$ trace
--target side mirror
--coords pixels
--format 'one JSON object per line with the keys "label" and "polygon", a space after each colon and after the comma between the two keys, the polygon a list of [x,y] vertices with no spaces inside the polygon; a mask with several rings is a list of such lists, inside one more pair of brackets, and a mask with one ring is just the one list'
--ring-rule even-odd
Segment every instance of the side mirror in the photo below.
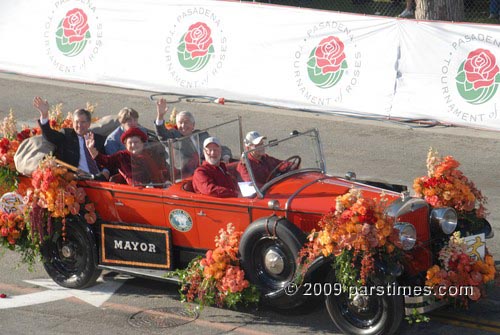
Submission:
{"label": "side mirror", "polygon": [[345,179],[350,180],[356,180],[356,176],[355,172],[349,171],[345,174]]}

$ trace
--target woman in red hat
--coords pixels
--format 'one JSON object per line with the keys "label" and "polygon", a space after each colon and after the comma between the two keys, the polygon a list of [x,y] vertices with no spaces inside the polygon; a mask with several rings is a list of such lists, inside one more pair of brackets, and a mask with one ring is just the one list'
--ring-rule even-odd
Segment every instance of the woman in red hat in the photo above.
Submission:
{"label": "woman in red hat", "polygon": [[91,132],[85,138],[87,147],[93,159],[100,164],[111,170],[118,170],[119,174],[124,178],[129,185],[146,184],[152,183],[157,184],[164,183],[168,178],[168,170],[163,160],[159,165],[144,148],[144,144],[147,140],[147,135],[138,128],[132,127],[123,133],[120,138],[121,142],[125,145],[126,150],[122,150],[110,155],[106,155],[98,152],[94,145],[94,140]]}

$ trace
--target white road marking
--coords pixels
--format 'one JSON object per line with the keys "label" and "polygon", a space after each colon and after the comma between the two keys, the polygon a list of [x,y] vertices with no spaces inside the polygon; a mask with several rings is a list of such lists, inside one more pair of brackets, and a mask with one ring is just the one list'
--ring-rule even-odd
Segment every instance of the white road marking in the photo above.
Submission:
{"label": "white road marking", "polygon": [[0,309],[4,309],[15,308],[46,303],[65,299],[71,297],[75,297],[83,301],[96,307],[99,307],[109,299],[124,282],[123,280],[119,280],[105,281],[99,280],[97,285],[83,290],[69,289],[60,286],[50,279],[39,279],[37,280],[25,280],[25,282],[42,287],[48,288],[48,290],[40,292],[14,296],[4,299],[0,299]]}

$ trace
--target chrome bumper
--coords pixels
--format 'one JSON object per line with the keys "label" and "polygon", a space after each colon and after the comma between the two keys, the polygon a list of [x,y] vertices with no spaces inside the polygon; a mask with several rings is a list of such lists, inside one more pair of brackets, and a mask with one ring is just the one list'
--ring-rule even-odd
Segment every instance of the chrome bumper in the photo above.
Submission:
{"label": "chrome bumper", "polygon": [[447,304],[446,300],[440,300],[436,299],[434,295],[428,296],[420,296],[416,297],[410,296],[404,296],[405,308],[405,315],[411,315],[414,309],[421,314],[430,312]]}

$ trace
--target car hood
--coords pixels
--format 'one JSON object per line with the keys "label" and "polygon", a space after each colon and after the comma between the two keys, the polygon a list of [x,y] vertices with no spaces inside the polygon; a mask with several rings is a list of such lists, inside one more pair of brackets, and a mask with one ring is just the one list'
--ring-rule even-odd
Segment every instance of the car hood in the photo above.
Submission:
{"label": "car hood", "polygon": [[353,187],[362,191],[364,196],[372,198],[379,198],[383,192],[388,199],[395,199],[400,197],[400,193],[386,190],[337,177],[327,175],[320,173],[304,173],[291,176],[281,181],[269,188],[265,195],[265,202],[275,199],[280,201],[281,208],[288,211],[314,213],[323,214],[329,211],[335,204],[336,197],[346,193]]}

